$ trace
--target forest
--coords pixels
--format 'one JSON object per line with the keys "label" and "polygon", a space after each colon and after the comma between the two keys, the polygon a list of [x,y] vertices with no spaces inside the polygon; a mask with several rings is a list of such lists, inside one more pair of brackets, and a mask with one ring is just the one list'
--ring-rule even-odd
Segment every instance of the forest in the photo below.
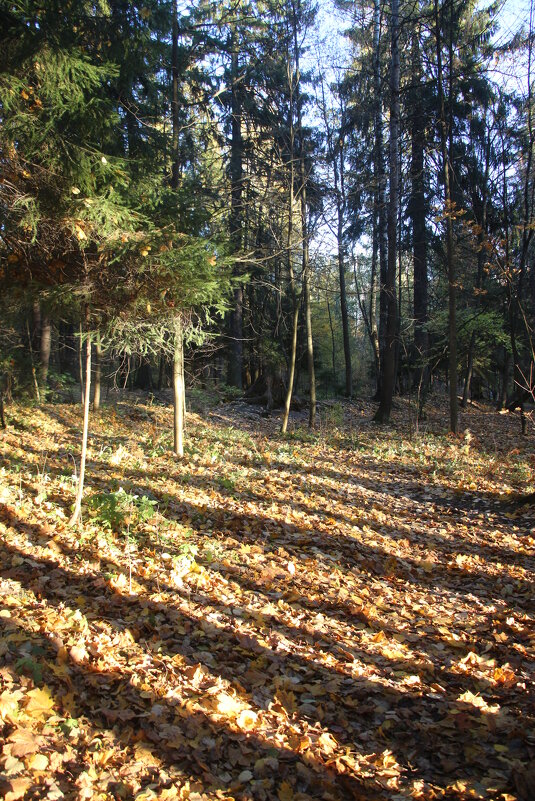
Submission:
{"label": "forest", "polygon": [[535,141],[535,5],[511,0],[227,0],[0,0],[0,795],[8,801],[23,799],[247,801],[532,800],[535,796]]}

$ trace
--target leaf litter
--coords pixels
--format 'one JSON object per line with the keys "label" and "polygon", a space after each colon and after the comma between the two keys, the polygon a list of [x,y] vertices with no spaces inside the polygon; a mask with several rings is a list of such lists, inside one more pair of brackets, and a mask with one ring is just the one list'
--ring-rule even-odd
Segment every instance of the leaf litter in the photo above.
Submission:
{"label": "leaf litter", "polygon": [[274,420],[264,419],[236,402],[204,417],[188,415],[188,456],[180,463],[167,454],[169,413],[161,407],[116,405],[100,412],[90,440],[87,495],[82,526],[74,532],[65,525],[74,495],[72,454],[76,454],[79,411],[67,406],[15,412],[19,425],[2,434],[0,479],[0,627],[0,719],[3,747],[0,763],[0,790],[6,799],[251,799],[289,801],[360,799],[492,799],[529,801],[535,784],[534,631],[535,520],[532,506],[508,502],[533,486],[533,461],[511,418],[478,409],[464,413],[468,432],[457,438],[438,436],[442,410],[436,405],[427,432],[408,440],[405,418],[386,432],[371,426],[369,405],[345,405],[343,430],[324,423],[317,434],[296,427],[290,436],[280,437]]}

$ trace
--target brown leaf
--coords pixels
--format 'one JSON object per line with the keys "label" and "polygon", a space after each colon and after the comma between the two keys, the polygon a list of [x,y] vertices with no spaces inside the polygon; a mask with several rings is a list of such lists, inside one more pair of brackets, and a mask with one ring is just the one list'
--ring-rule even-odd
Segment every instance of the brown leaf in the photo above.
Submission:
{"label": "brown leaf", "polygon": [[4,801],[17,801],[25,796],[27,791],[33,783],[31,779],[27,777],[18,777],[5,782],[0,782],[0,793],[3,793]]}
{"label": "brown leaf", "polygon": [[18,728],[12,733],[8,739],[10,746],[10,753],[16,757],[23,757],[29,754],[33,754],[39,751],[42,738],[30,730],[23,728]]}

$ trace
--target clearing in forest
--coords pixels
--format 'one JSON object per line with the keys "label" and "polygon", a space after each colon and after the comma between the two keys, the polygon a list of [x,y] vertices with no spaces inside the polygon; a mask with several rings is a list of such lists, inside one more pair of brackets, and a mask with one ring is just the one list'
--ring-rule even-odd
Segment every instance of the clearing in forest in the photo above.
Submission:
{"label": "clearing in forest", "polygon": [[528,439],[517,436],[518,420],[483,408],[463,412],[464,434],[457,438],[440,436],[446,424],[437,405],[424,431],[410,441],[401,406],[397,409],[398,428],[376,429],[367,404],[326,407],[319,433],[299,429],[283,439],[276,424],[235,403],[189,418],[186,458],[177,462],[169,452],[170,411],[161,407],[120,403],[99,412],[92,421],[83,522],[76,531],[65,526],[73,499],[81,411],[71,406],[50,406],[43,410],[10,409],[10,428],[1,434],[0,501],[0,732],[2,743],[0,793],[7,799],[246,799],[284,801],[367,799],[532,799],[535,784],[534,621],[535,522],[532,505],[510,502],[521,492],[534,491]]}

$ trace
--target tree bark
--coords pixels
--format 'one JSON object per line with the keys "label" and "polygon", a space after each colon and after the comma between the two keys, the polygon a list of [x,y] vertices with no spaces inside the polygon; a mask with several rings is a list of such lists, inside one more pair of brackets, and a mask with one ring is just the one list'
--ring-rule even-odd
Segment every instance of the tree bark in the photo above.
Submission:
{"label": "tree bark", "polygon": [[102,349],[101,345],[100,332],[97,332],[95,342],[95,352],[94,363],[95,367],[94,374],[93,408],[94,412],[100,408],[101,394],[101,369]]}
{"label": "tree bark", "polygon": [[326,300],[327,307],[331,337],[331,347],[332,369],[334,387],[336,387],[337,380],[336,369],[336,360],[335,356],[336,352],[335,343],[335,337],[332,317],[330,305],[329,300],[327,295]]}
{"label": "tree bark", "polygon": [[388,298],[387,291],[388,251],[386,176],[384,162],[383,111],[383,100],[381,74],[381,0],[374,0],[373,44],[374,58],[374,137],[375,141],[374,152],[374,182],[375,186],[374,203],[374,216],[377,227],[377,237],[379,260],[379,324],[378,329],[379,369],[375,399],[379,400],[381,396],[382,366],[386,340]]}
{"label": "tree bark", "polygon": [[[307,364],[309,383],[309,427],[314,428],[316,416],[316,392],[312,324],[309,276],[310,265],[309,262],[308,245],[308,241],[304,239],[303,246],[303,288],[307,346]],[[302,200],[302,203],[306,204],[306,200]]]}
{"label": "tree bark", "polygon": [[184,361],[183,338],[183,324],[181,319],[178,315],[174,322],[174,344],[173,367],[173,449],[176,456],[183,457],[184,453],[183,441],[184,427]]}
{"label": "tree bark", "polygon": [[427,363],[429,346],[427,329],[428,313],[427,235],[426,231],[425,170],[424,154],[425,146],[425,113],[422,94],[421,57],[417,32],[413,36],[413,54],[412,61],[414,78],[417,82],[415,87],[411,131],[411,196],[409,209],[411,218],[413,242],[414,295],[413,300],[414,332],[414,351],[415,365],[413,386],[422,388],[424,381],[428,380],[429,372]]}
{"label": "tree bark", "polygon": [[[242,247],[242,229],[243,157],[242,114],[241,94],[239,84],[239,52],[236,32],[233,32],[231,42],[232,51],[231,58],[232,97],[231,104],[231,135],[230,158],[231,205],[229,224],[229,231],[232,248],[234,255],[238,255]],[[243,389],[243,288],[241,284],[234,289],[234,302],[231,317],[231,358],[229,368],[229,383],[239,389]],[[240,271],[235,268],[234,275],[239,276]]]}
{"label": "tree bark", "polygon": [[285,400],[284,412],[281,427],[281,433],[286,433],[288,425],[293,389],[295,374],[298,329],[299,305],[296,298],[294,304],[294,308],[292,322],[292,338],[289,369],[288,372],[288,385]]}
{"label": "tree bark", "polygon": [[69,525],[75,525],[80,518],[85,478],[89,421],[90,396],[91,388],[91,359],[92,343],[89,328],[90,315],[89,311],[89,307],[86,303],[84,318],[85,320],[86,336],[85,359],[85,379],[82,434],[82,442],[77,493],[74,507],[72,515],[69,521]]}
{"label": "tree bark", "polygon": [[399,139],[400,105],[399,92],[400,80],[399,39],[399,0],[391,0],[391,63],[390,86],[390,131],[389,154],[390,188],[388,210],[388,263],[386,287],[387,305],[387,328],[382,370],[381,393],[379,407],[375,416],[376,422],[385,423],[390,419],[395,383],[397,315],[396,280],[397,258],[397,225],[399,202]]}
{"label": "tree bark", "polygon": [[439,119],[445,203],[446,231],[446,255],[448,290],[448,368],[450,412],[450,431],[456,434],[458,430],[458,407],[457,386],[458,382],[457,363],[456,291],[456,274],[453,249],[453,214],[451,152],[452,132],[451,119],[453,99],[452,95],[453,89],[452,84],[451,65],[453,54],[451,7],[452,0],[450,0],[450,31],[449,48],[450,70],[450,82],[448,103],[449,107],[449,114],[447,119],[446,114],[442,55],[442,39],[438,0],[435,0],[435,26],[437,69],[437,82],[439,105]]}
{"label": "tree bark", "polygon": [[45,400],[50,359],[51,349],[51,331],[52,327],[50,318],[48,314],[43,314],[41,321],[40,354],[39,379],[42,400]]}
{"label": "tree bark", "polygon": [[28,342],[28,346],[30,358],[30,365],[35,393],[37,402],[39,405],[41,402],[41,396],[39,384],[35,367],[34,356],[32,341],[28,319],[26,319],[26,331]]}

